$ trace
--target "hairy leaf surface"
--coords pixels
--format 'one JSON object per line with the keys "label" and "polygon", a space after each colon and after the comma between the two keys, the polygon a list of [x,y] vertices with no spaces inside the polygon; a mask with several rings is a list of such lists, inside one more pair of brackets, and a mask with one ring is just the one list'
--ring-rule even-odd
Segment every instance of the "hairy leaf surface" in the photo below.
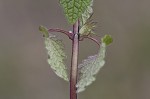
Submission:
{"label": "hairy leaf surface", "polygon": [[48,31],[45,27],[41,26],[39,27],[41,28],[39,28],[42,33],[44,34],[45,40],[45,46],[48,52],[48,62],[50,65],[52,69],[53,69],[57,76],[61,77],[62,78],[67,81],[68,81],[68,78],[65,64],[64,63],[64,59],[66,59],[66,55],[63,50],[64,50],[64,47],[62,41],[57,39],[56,38],[55,36],[51,34],[49,36]]}
{"label": "hairy leaf surface", "polygon": [[93,4],[93,0],[91,0],[89,5],[88,6],[85,10],[84,13],[82,13],[80,20],[80,25],[83,26],[91,16],[93,12],[93,7],[92,9]]}
{"label": "hairy leaf surface", "polygon": [[86,9],[90,4],[91,0],[59,0],[64,9],[64,11],[69,22],[69,23],[73,24],[77,21],[80,16],[81,18],[81,14],[84,13],[84,12]]}
{"label": "hairy leaf surface", "polygon": [[95,34],[94,31],[94,30],[96,26],[96,22],[92,22],[94,21],[89,18],[85,24],[81,27],[79,31],[81,37],[82,36],[86,35],[86,36],[91,34]]}
{"label": "hairy leaf surface", "polygon": [[97,74],[98,73],[100,69],[104,66],[105,62],[104,58],[105,58],[106,45],[103,41],[100,47],[99,53],[97,55],[91,56],[90,56],[82,62],[83,63],[79,65],[79,69],[80,69],[79,71],[80,75],[79,80],[76,86],[77,88],[77,93],[84,91],[86,86],[88,86],[94,81],[95,81],[96,78],[94,77],[96,73]]}
{"label": "hairy leaf surface", "polygon": [[104,65],[105,63],[104,57],[105,59],[106,46],[110,44],[110,42],[111,44],[113,40],[111,36],[110,35],[106,35],[101,39],[101,43],[100,48],[98,54],[93,56],[89,56],[87,59],[83,60],[83,62],[78,66],[79,68],[79,74],[80,72],[79,80],[76,85],[77,89],[77,93],[84,91],[86,86],[88,86],[96,79],[95,76]]}
{"label": "hairy leaf surface", "polygon": [[91,18],[93,14],[93,7],[92,9],[93,4],[93,0],[91,0],[90,4],[81,16],[80,21],[80,28],[79,32],[81,36],[93,34],[95,34],[94,31],[95,26],[96,28],[96,23],[98,22],[93,22],[93,20]]}

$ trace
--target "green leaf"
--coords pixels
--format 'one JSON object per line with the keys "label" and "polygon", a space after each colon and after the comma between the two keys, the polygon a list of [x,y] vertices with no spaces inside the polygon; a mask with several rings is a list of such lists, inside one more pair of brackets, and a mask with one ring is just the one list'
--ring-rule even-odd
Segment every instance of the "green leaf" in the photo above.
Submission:
{"label": "green leaf", "polygon": [[102,42],[106,44],[107,45],[111,44],[113,41],[112,37],[110,36],[112,35],[106,35],[102,38]]}
{"label": "green leaf", "polygon": [[94,31],[95,28],[97,23],[92,21],[90,18],[92,17],[90,17],[84,25],[80,28],[79,32],[80,36],[82,36],[86,35],[86,36],[91,34],[95,34]]}
{"label": "green leaf", "polygon": [[91,0],[89,5],[88,6],[85,10],[84,13],[82,13],[80,20],[80,26],[82,27],[87,21],[91,16],[93,12],[93,7],[92,9],[93,4],[93,0]]}
{"label": "green leaf", "polygon": [[46,28],[42,26],[41,28],[40,26],[40,31],[44,34],[45,40],[45,46],[47,50],[48,54],[48,62],[51,67],[56,74],[58,76],[62,78],[67,81],[69,81],[68,78],[65,64],[64,63],[64,59],[66,59],[66,55],[63,50],[64,50],[64,47],[62,41],[55,38],[57,37],[53,36],[55,35],[49,34],[49,38],[48,36],[47,38],[48,32]]}
{"label": "green leaf", "polygon": [[94,77],[104,65],[105,63],[105,59],[104,61],[106,49],[106,44],[104,43],[102,43],[100,47],[99,53],[97,55],[91,56],[90,56],[82,62],[83,63],[79,65],[79,71],[80,75],[79,80],[76,85],[77,89],[77,93],[84,91],[86,86],[88,86],[94,81],[95,81],[96,78]]}
{"label": "green leaf", "polygon": [[84,12],[86,9],[90,4],[91,0],[59,0],[61,4],[62,5],[66,16],[69,22],[69,23],[73,24],[77,21],[80,16],[81,18],[81,14],[84,13]]}
{"label": "green leaf", "polygon": [[79,31],[81,37],[82,36],[86,35],[86,36],[91,34],[95,34],[94,31],[94,30],[96,26],[96,23],[98,22],[93,22],[92,18],[91,20],[93,13],[93,7],[92,9],[93,4],[93,0],[91,0],[90,4],[81,16],[80,21],[80,27],[81,27]]}

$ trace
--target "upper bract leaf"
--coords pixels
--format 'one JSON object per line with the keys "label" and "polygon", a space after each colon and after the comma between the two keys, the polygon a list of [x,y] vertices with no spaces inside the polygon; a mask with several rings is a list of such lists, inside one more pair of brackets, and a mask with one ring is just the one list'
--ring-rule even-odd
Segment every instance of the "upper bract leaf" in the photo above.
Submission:
{"label": "upper bract leaf", "polygon": [[95,22],[91,19],[93,14],[93,7],[92,9],[93,4],[93,0],[91,0],[89,6],[85,9],[84,14],[83,12],[80,18],[80,28],[79,32],[80,36],[86,36],[91,34],[95,34],[94,30],[96,26],[96,23],[98,22]]}
{"label": "upper bract leaf", "polygon": [[86,9],[90,4],[91,0],[59,0],[64,9],[64,11],[69,22],[69,23],[73,24],[77,21],[80,16],[81,18],[81,14],[84,13],[84,12]]}
{"label": "upper bract leaf", "polygon": [[91,16],[93,12],[93,7],[92,9],[93,4],[93,0],[91,0],[89,5],[88,6],[85,10],[84,13],[82,13],[80,20],[80,25],[82,28],[83,24],[84,26],[87,21]]}
{"label": "upper bract leaf", "polygon": [[79,31],[80,36],[85,36],[86,34],[86,36],[91,34],[95,34],[94,30],[96,26],[97,23],[95,21],[94,23],[92,19],[91,21],[90,17],[89,19],[87,19],[86,23],[82,26],[81,27]]}

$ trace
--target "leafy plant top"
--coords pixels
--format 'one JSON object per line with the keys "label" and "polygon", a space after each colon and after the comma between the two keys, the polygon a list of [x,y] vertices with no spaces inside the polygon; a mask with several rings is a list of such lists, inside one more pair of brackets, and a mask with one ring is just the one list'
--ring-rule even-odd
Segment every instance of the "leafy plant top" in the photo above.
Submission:
{"label": "leafy plant top", "polygon": [[69,23],[73,24],[77,21],[80,16],[81,18],[82,13],[84,13],[84,12],[90,4],[91,0],[59,0],[64,9],[65,14],[69,22]]}
{"label": "leafy plant top", "polygon": [[[67,31],[62,29],[56,28],[52,28],[48,29],[42,26],[39,27],[40,32],[42,32],[44,37],[45,47],[47,51],[48,55],[48,60],[47,60],[52,69],[55,73],[58,76],[62,78],[66,81],[70,81],[70,99],[77,99],[77,93],[84,91],[86,87],[93,83],[96,79],[96,75],[104,65],[105,61],[106,47],[114,41],[110,35],[106,35],[100,39],[96,37],[101,37],[96,34],[94,29],[95,29],[97,22],[94,22],[92,18],[93,14],[93,8],[92,8],[94,0],[59,0],[60,3],[63,9],[67,19],[69,23],[73,26],[73,30],[71,31]],[[78,65],[78,59],[79,45],[79,41],[83,41],[84,39],[88,39],[94,41],[99,47],[98,53],[96,55],[90,56],[86,59],[83,60],[81,64]],[[68,78],[67,71],[64,61],[67,57],[65,53],[64,52],[64,46],[61,40],[56,37],[55,35],[49,33],[52,32],[59,32],[64,34],[67,35],[72,42],[72,50],[71,65],[69,73],[70,79]]]}

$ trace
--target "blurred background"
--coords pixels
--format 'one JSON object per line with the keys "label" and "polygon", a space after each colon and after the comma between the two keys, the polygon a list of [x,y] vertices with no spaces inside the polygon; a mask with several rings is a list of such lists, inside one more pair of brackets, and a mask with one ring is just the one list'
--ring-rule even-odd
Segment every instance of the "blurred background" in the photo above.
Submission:
{"label": "blurred background", "polygon": [[[69,99],[69,84],[56,76],[49,66],[47,62],[47,55],[46,51],[44,47],[44,40],[41,34],[38,30],[39,25],[43,25],[49,28],[54,28],[58,27],[67,30],[72,30],[72,27],[68,24],[61,8],[58,2],[60,0],[0,0],[0,99]],[[96,30],[97,34],[101,36],[105,34],[109,34],[113,36],[114,40],[113,44],[108,47],[106,58],[107,61],[105,66],[101,70],[97,76],[97,80],[83,92],[84,93],[79,94],[79,99],[150,99],[150,40],[150,0],[95,0],[94,5],[94,15],[93,17],[98,23]],[[82,59],[86,58],[87,56],[96,54],[98,50],[98,46],[92,42],[88,40],[84,40],[80,45],[79,64]],[[71,47],[71,42],[66,36],[59,33],[59,38],[64,40],[66,52],[68,56],[68,60],[66,62],[68,68],[70,67]]]}

